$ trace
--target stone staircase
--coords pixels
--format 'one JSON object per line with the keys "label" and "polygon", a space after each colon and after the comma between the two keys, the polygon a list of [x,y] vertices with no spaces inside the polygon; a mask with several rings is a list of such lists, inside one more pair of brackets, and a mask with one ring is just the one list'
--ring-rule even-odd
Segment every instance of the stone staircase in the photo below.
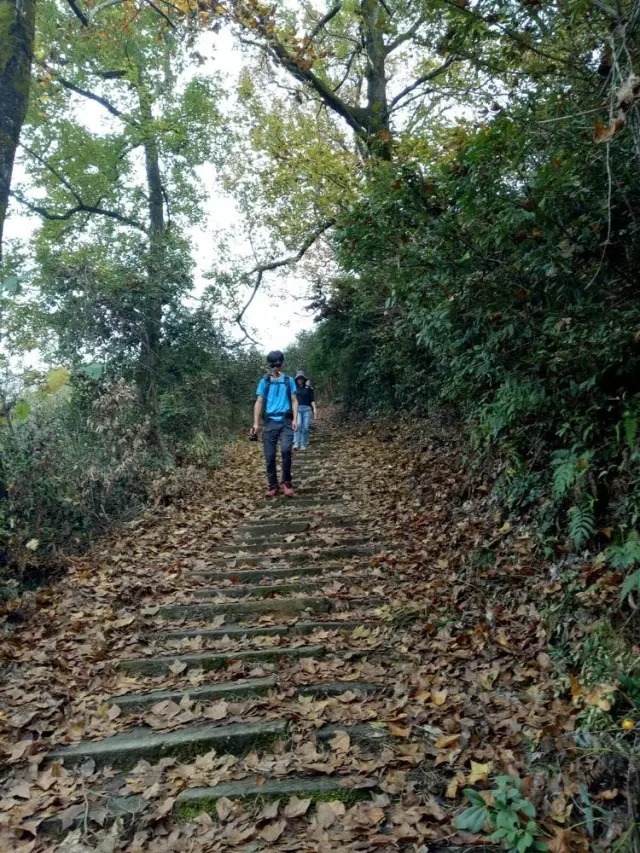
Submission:
{"label": "stone staircase", "polygon": [[[133,626],[135,655],[113,663],[133,689],[107,698],[108,705],[123,720],[132,720],[119,734],[58,746],[45,759],[71,768],[91,762],[97,768],[111,768],[100,796],[111,820],[118,816],[134,823],[151,805],[141,794],[119,795],[125,775],[141,761],[154,764],[170,757],[185,765],[214,750],[217,756],[269,750],[279,753],[304,749],[307,741],[320,751],[341,730],[371,751],[385,734],[384,726],[365,723],[346,726],[326,721],[316,729],[297,726],[296,704],[310,697],[360,696],[362,701],[386,690],[385,681],[373,665],[371,681],[363,679],[353,665],[376,655],[348,644],[352,632],[377,625],[375,611],[383,599],[372,592],[371,557],[382,548],[367,531],[363,484],[340,473],[348,468],[345,450],[326,437],[315,435],[311,449],[295,455],[294,476],[299,495],[294,498],[263,499],[237,531],[233,543],[221,547],[209,565],[185,569],[182,600],[162,604],[156,613]],[[332,798],[348,801],[369,796],[375,785],[366,775],[290,775],[256,776],[205,786],[187,787],[178,794],[172,807],[176,819],[191,818],[203,810],[214,814],[219,798],[287,798],[292,795],[325,801]],[[218,722],[201,718],[170,731],[155,731],[139,721],[150,709],[195,703],[205,709],[221,701],[264,700],[281,697],[275,717],[266,704],[264,717]],[[306,660],[328,662],[340,678],[315,680],[313,668],[299,669]],[[55,815],[41,827],[54,834],[62,829]]]}

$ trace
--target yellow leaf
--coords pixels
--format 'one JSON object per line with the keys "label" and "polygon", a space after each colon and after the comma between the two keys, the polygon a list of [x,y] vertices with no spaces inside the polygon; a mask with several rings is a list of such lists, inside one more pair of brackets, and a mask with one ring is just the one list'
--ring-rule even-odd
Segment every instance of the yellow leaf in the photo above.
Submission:
{"label": "yellow leaf", "polygon": [[629,731],[635,729],[636,725],[634,721],[629,719],[625,719],[621,721],[621,725],[622,729]]}
{"label": "yellow leaf", "polygon": [[430,694],[431,701],[436,705],[439,706],[443,705],[445,703],[447,696],[447,690],[438,691],[432,690]]}
{"label": "yellow leaf", "polygon": [[471,772],[467,780],[468,784],[474,784],[478,782],[486,782],[492,769],[493,764],[490,762],[483,764],[471,761]]}
{"label": "yellow leaf", "polygon": [[453,745],[457,742],[459,738],[459,734],[452,735],[444,735],[439,738],[436,743],[436,748],[446,748]]}
{"label": "yellow leaf", "polygon": [[64,367],[60,367],[50,371],[46,377],[46,384],[49,391],[55,393],[65,386],[69,380],[70,376],[70,371]]}

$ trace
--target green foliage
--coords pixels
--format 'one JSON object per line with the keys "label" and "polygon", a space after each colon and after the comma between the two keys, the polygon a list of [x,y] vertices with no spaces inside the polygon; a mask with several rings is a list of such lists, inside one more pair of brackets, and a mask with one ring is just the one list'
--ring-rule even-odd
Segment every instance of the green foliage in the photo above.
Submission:
{"label": "green foliage", "polygon": [[489,840],[499,842],[505,850],[521,853],[532,850],[548,850],[547,845],[539,839],[541,831],[535,820],[536,810],[532,803],[523,796],[520,789],[520,780],[510,776],[498,776],[495,781],[495,786],[491,791],[491,799],[485,800],[476,790],[468,788],[463,790],[464,796],[472,805],[455,818],[454,824],[456,828],[478,834],[488,827],[491,831]]}

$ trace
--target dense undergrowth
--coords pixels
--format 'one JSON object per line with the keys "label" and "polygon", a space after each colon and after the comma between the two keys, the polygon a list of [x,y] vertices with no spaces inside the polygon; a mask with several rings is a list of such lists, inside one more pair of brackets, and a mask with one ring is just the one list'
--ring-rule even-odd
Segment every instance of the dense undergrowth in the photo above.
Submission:
{"label": "dense undergrowth", "polygon": [[149,442],[150,423],[140,405],[134,384],[125,375],[90,377],[81,371],[54,370],[47,375],[36,374],[11,397],[8,388],[5,392],[5,414],[0,432],[1,476],[3,491],[0,497],[0,596],[13,597],[26,585],[45,582],[58,573],[66,555],[82,550],[99,533],[121,521],[134,517],[146,507],[163,504],[196,492],[209,473],[221,463],[223,446],[248,424],[249,406],[259,362],[253,353],[238,355],[217,345],[208,349],[197,339],[180,348],[174,338],[171,359],[165,358],[159,384],[160,446]]}
{"label": "dense undergrowth", "polygon": [[[534,512],[538,535],[550,555],[559,550],[578,553],[612,544],[607,559],[625,573],[624,596],[640,588],[638,565],[640,380],[639,311],[636,297],[638,229],[635,211],[640,191],[632,135],[610,143],[611,151],[597,148],[584,132],[576,136],[573,117],[549,125],[541,120],[550,104],[533,101],[499,114],[483,126],[458,127],[441,150],[403,167],[385,165],[376,169],[362,199],[343,218],[336,238],[342,272],[328,298],[319,293],[316,304],[324,319],[308,346],[313,368],[352,411],[373,414],[405,411],[443,416],[463,426],[469,441],[469,458],[490,466],[495,500],[514,515]],[[614,189],[607,183],[613,170]]]}

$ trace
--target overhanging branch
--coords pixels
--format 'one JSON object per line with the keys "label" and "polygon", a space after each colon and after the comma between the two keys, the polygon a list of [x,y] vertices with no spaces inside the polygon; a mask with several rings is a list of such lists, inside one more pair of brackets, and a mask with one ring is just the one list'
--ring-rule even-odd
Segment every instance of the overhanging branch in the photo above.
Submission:
{"label": "overhanging branch", "polygon": [[453,56],[447,59],[442,65],[423,75],[418,78],[411,84],[406,87],[392,99],[389,105],[389,111],[393,110],[399,103],[404,98],[420,86],[425,83],[444,73],[458,58]]}
{"label": "overhanging branch", "polygon": [[17,191],[12,191],[11,195],[21,204],[49,221],[67,221],[76,215],[82,213],[98,215],[112,219],[141,231],[146,234],[146,230],[142,224],[131,218],[113,211],[98,206],[88,205],[80,201],[78,204],[70,208],[63,213],[54,213],[43,207],[28,201]]}
{"label": "overhanging branch", "polygon": [[335,224],[335,219],[329,219],[320,224],[316,229],[310,233],[303,243],[298,252],[291,256],[257,265],[246,276],[257,275],[249,299],[236,317],[236,322],[240,325],[243,317],[253,301],[261,285],[263,277],[265,272],[272,271],[281,267],[291,265],[301,260],[304,255],[319,238],[324,233]]}

